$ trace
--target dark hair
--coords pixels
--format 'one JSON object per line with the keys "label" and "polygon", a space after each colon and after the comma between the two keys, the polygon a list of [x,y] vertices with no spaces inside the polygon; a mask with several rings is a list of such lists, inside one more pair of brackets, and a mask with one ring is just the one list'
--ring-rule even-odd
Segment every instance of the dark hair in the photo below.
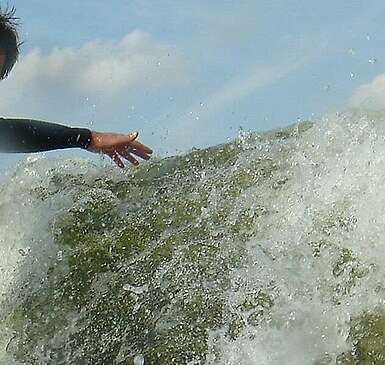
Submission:
{"label": "dark hair", "polygon": [[5,63],[3,68],[0,72],[0,79],[3,79],[7,77],[15,64],[18,58],[19,54],[19,47],[21,43],[19,43],[19,38],[17,30],[18,22],[19,18],[15,17],[15,13],[16,9],[13,7],[7,7],[3,10],[0,6],[0,51],[4,52],[5,56]]}

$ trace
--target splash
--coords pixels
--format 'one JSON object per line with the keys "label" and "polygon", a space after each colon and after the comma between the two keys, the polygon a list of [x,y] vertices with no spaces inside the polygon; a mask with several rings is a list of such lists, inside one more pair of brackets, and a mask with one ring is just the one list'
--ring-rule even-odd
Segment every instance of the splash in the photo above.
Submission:
{"label": "splash", "polygon": [[385,116],[353,112],[328,117],[316,123],[303,123],[264,134],[244,133],[231,143],[153,162],[134,170],[101,169],[84,161],[30,159],[4,178],[0,204],[2,350],[7,363],[56,364],[263,364],[382,364],[385,355],[384,316],[384,242],[385,198],[382,187],[385,180]]}

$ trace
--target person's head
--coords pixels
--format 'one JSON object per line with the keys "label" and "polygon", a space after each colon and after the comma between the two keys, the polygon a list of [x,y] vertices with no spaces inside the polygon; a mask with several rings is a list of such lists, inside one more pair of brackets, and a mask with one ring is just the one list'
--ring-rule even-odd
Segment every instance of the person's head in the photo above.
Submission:
{"label": "person's head", "polygon": [[9,74],[16,62],[18,58],[19,54],[19,45],[20,47],[19,39],[17,31],[17,23],[18,19],[15,15],[15,8],[14,7],[10,8],[7,8],[3,11],[0,7],[0,79],[5,79]]}

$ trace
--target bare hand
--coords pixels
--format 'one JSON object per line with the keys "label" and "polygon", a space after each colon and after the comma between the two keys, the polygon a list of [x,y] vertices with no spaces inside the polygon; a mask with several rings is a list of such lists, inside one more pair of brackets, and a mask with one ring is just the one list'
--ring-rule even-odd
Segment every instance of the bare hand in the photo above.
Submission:
{"label": "bare hand", "polygon": [[139,157],[145,160],[151,159],[152,150],[135,139],[139,136],[137,132],[128,134],[108,133],[102,133],[91,131],[91,141],[87,149],[92,152],[107,154],[119,167],[124,168],[122,157],[137,167],[139,163],[136,157]]}

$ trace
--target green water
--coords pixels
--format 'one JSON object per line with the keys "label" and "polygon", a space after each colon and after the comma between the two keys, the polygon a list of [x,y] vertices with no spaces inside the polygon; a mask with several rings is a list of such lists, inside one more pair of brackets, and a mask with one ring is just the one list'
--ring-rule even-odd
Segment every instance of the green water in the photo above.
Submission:
{"label": "green water", "polygon": [[[319,124],[305,123],[264,134],[244,134],[233,142],[207,149],[193,151],[183,156],[161,159],[124,172],[97,167],[85,162],[31,161],[14,172],[9,178],[8,185],[2,192],[3,225],[15,211],[9,208],[13,196],[28,197],[28,216],[49,214],[45,225],[31,235],[36,241],[25,244],[13,275],[12,284],[3,295],[3,329],[6,339],[6,356],[17,364],[134,364],[134,358],[142,357],[145,364],[281,364],[286,358],[286,364],[385,364],[385,321],[381,304],[385,294],[381,285],[385,272],[380,266],[383,234],[379,187],[369,180],[383,181],[376,168],[385,165],[385,153],[380,149],[382,141],[378,139],[382,127],[366,118],[349,116],[349,121],[338,119]],[[369,209],[377,219],[376,226],[370,230],[365,218]],[[362,159],[351,166],[352,156]],[[374,147],[382,154],[370,155]],[[8,233],[3,229],[4,242]],[[23,213],[23,205],[16,209]]]}

